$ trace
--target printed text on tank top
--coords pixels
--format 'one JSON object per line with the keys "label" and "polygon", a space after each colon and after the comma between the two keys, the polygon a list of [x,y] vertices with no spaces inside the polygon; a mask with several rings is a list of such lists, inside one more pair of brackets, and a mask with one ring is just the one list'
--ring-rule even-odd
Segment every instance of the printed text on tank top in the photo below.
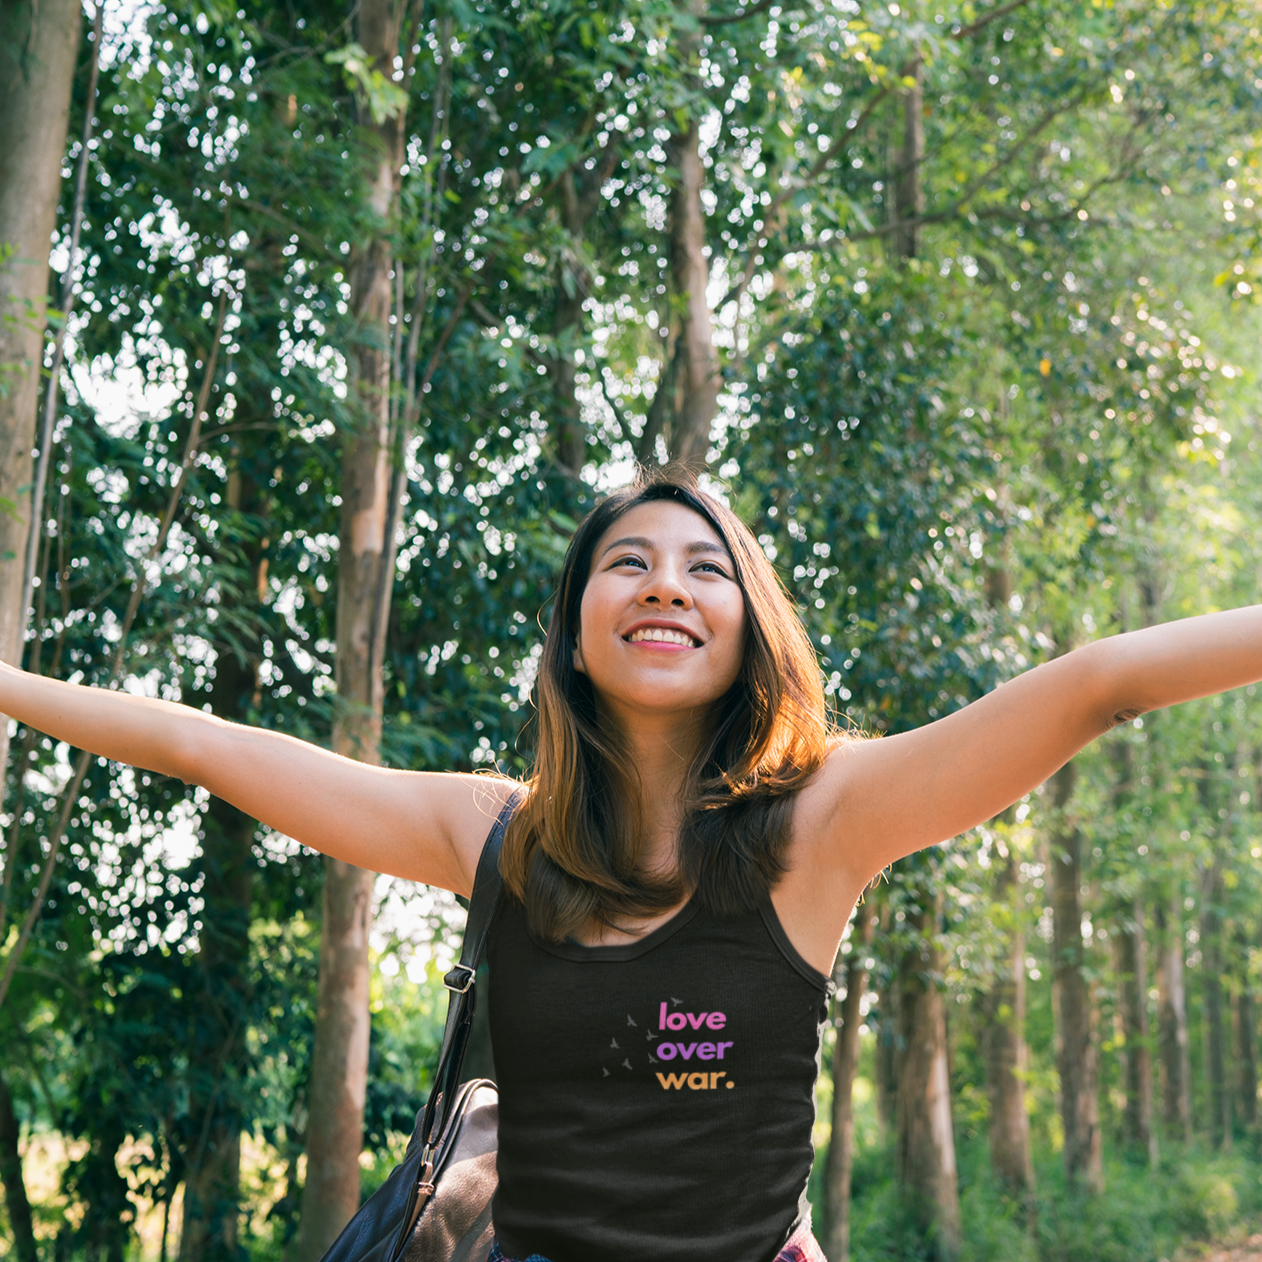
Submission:
{"label": "printed text on tank top", "polygon": [[[757,910],[731,918],[712,917],[693,900],[645,934],[597,946],[541,941],[529,931],[523,907],[509,899],[497,914],[490,941],[490,1022],[501,1091],[499,1179],[493,1217],[507,1257],[528,1257],[532,1251],[557,1262],[584,1262],[604,1250],[630,1262],[656,1262],[668,1240],[679,1255],[705,1262],[768,1262],[804,1218],[806,1186],[812,1163],[813,1090],[831,983],[792,948],[769,899]],[[748,1152],[758,1150],[758,1194],[753,1196]]]}

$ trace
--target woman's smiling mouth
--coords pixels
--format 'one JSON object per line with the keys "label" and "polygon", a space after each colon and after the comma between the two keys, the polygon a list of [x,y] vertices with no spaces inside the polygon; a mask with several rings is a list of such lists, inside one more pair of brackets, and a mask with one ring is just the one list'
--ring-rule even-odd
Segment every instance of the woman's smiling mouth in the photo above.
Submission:
{"label": "woman's smiling mouth", "polygon": [[699,648],[700,642],[688,633],[677,629],[660,626],[650,626],[637,629],[625,637],[627,642],[636,644],[645,643],[668,644],[686,648]]}

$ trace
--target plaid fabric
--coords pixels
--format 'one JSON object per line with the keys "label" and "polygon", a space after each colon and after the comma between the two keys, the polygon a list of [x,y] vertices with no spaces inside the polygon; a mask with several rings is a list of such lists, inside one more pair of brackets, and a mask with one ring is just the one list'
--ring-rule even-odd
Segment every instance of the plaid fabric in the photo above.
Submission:
{"label": "plaid fabric", "polygon": [[[773,1262],[827,1262],[825,1255],[812,1233],[809,1217],[803,1222],[776,1256]],[[526,1259],[517,1260],[506,1258],[495,1241],[486,1262],[550,1262],[539,1254],[532,1254]]]}

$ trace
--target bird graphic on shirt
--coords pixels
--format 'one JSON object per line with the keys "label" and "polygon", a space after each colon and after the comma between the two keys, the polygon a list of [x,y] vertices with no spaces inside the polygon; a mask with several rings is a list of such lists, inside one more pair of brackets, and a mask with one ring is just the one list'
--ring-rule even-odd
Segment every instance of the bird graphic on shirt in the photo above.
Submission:
{"label": "bird graphic on shirt", "polygon": [[602,1072],[603,1076],[608,1077],[610,1076],[610,1071],[606,1068],[602,1067]]}
{"label": "bird graphic on shirt", "polygon": [[650,1054],[648,1058],[650,1065],[654,1065],[660,1063],[658,1059],[654,1057]]}
{"label": "bird graphic on shirt", "polygon": [[622,1050],[618,1044],[615,1038],[611,1040],[611,1049],[616,1050]]}
{"label": "bird graphic on shirt", "polygon": [[677,1006],[681,1005],[683,1001],[679,999],[672,997],[671,1000],[672,1005]]}
{"label": "bird graphic on shirt", "polygon": [[650,1030],[646,1034],[646,1039],[651,1041],[659,1037],[657,1034]]}
{"label": "bird graphic on shirt", "polygon": [[629,1027],[638,1028],[637,1024],[628,1013],[627,1019],[627,1023]]}
{"label": "bird graphic on shirt", "polygon": [[633,1067],[629,1059],[630,1058],[626,1058],[622,1063],[624,1067],[631,1071]]}

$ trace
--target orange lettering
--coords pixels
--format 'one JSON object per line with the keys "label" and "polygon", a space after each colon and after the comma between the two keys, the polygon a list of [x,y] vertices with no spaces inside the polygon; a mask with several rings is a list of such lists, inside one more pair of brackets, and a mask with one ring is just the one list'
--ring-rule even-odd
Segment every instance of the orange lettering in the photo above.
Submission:
{"label": "orange lettering", "polygon": [[664,1075],[660,1072],[655,1075],[664,1089],[680,1089],[684,1086],[688,1076],[683,1074],[673,1075]]}

